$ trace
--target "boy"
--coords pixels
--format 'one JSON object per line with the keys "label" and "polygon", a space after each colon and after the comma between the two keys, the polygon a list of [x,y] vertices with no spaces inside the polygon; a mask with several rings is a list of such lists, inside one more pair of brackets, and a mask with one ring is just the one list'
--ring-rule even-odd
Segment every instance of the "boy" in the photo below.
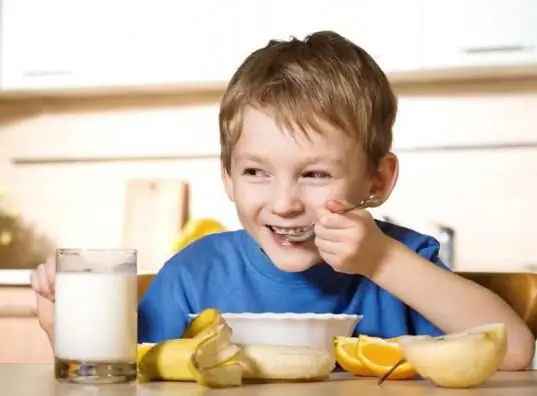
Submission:
{"label": "boy", "polygon": [[[370,56],[356,45],[333,32],[317,32],[303,40],[273,42],[250,55],[233,76],[221,102],[220,125],[222,176],[227,193],[236,206],[243,230],[210,235],[193,243],[170,259],[158,273],[139,305],[139,342],[155,342],[179,336],[187,324],[189,314],[214,306],[224,312],[312,312],[357,313],[364,315],[355,332],[388,338],[404,334],[440,334],[460,331],[475,325],[503,321],[508,329],[508,352],[501,369],[518,370],[528,367],[533,356],[535,341],[528,328],[509,306],[495,294],[450,272],[438,258],[439,245],[435,239],[405,228],[374,220],[363,207],[352,208],[363,200],[371,207],[380,205],[388,198],[397,180],[398,160],[391,151],[392,129],[396,113],[396,99],[384,74]],[[38,294],[39,316],[52,341],[52,304],[53,264],[39,267],[32,275],[32,284]]]}

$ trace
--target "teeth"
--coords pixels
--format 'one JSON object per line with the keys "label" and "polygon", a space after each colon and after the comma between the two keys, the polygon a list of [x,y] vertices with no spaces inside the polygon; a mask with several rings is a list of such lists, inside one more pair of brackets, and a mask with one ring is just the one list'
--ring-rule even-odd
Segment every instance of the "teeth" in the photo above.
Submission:
{"label": "teeth", "polygon": [[276,234],[290,242],[300,242],[308,240],[314,236],[314,230],[313,226],[305,227],[290,228],[286,228],[270,226],[271,230]]}
{"label": "teeth", "polygon": [[310,227],[289,228],[285,228],[272,226],[273,231],[279,234],[284,235],[299,235],[310,229]]}

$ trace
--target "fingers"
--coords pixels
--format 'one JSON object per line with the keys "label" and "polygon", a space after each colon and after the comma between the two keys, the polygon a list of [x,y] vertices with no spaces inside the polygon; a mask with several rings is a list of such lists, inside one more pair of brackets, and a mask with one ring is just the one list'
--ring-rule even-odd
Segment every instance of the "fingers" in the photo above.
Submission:
{"label": "fingers", "polygon": [[30,282],[33,289],[38,295],[43,297],[49,300],[54,301],[55,281],[55,266],[53,261],[48,261],[45,263],[40,265],[34,270],[32,272],[30,276]]}
{"label": "fingers", "polygon": [[347,228],[352,227],[353,223],[349,218],[349,213],[343,214],[337,214],[326,208],[319,208],[317,215],[318,220],[317,223],[318,224],[325,228],[332,229]]}
{"label": "fingers", "polygon": [[335,222],[329,219],[324,220],[326,221],[319,221],[315,224],[314,228],[314,232],[317,240],[336,242],[339,242],[345,239],[345,235],[348,233],[348,229],[345,224],[340,224],[339,222]]}
{"label": "fingers", "polygon": [[342,210],[346,210],[354,207],[355,205],[343,200],[326,201],[325,207],[319,209],[317,215],[319,224],[328,229],[347,229],[356,225],[360,218],[366,218],[371,217],[371,214],[366,210],[359,207],[351,210],[345,213],[336,213]]}
{"label": "fingers", "polygon": [[40,325],[43,329],[50,337],[54,330],[54,307],[55,305],[53,301],[38,294],[36,297],[36,302],[37,314]]}
{"label": "fingers", "polygon": [[343,211],[348,211],[354,208],[356,205],[352,204],[347,201],[343,200],[330,200],[326,202],[325,207],[330,211],[334,213],[337,213]]}
{"label": "fingers", "polygon": [[321,254],[336,255],[338,254],[341,249],[341,244],[343,243],[336,240],[332,240],[324,238],[320,236],[316,236],[315,241],[315,243],[318,249]]}

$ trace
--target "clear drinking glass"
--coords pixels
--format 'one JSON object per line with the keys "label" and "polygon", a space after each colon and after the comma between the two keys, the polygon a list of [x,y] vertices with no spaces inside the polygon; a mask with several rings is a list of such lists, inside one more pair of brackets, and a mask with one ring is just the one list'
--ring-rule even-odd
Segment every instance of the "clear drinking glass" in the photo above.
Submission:
{"label": "clear drinking glass", "polygon": [[54,344],[55,372],[56,379],[84,383],[121,383],[135,380],[137,374],[137,250],[111,249],[59,249],[56,253],[55,314]]}

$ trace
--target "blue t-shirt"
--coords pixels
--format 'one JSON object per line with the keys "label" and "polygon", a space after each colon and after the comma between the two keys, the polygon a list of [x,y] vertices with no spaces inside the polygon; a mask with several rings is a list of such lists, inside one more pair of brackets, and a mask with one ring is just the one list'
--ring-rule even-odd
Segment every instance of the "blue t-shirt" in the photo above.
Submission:
{"label": "blue t-shirt", "polygon": [[[294,273],[282,271],[275,267],[253,238],[243,230],[208,235],[192,243],[167,261],[152,282],[139,304],[138,317],[138,342],[155,342],[180,337],[189,322],[189,314],[198,313],[207,308],[216,308],[223,312],[235,313],[248,312],[343,313],[364,315],[355,328],[355,333],[388,338],[406,334],[414,335],[418,334],[443,335],[440,330],[417,312],[364,276],[339,273],[327,264],[319,264],[303,272]],[[448,269],[438,258],[439,244],[435,239],[406,228],[379,221],[377,223],[384,233],[401,242],[435,265]]]}

